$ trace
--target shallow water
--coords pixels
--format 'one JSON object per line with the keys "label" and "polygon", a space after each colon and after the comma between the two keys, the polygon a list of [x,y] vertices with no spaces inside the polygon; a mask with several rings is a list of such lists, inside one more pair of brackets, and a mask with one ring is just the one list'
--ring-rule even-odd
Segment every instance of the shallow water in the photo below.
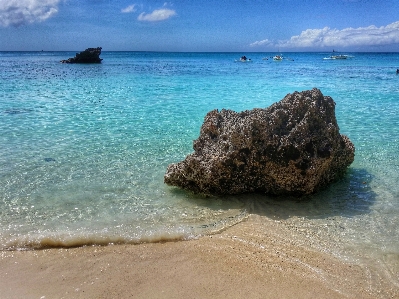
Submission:
{"label": "shallow water", "polygon": [[[251,213],[279,220],[307,238],[314,238],[315,247],[346,259],[368,258],[380,261],[395,280],[399,266],[399,144],[399,76],[395,72],[399,65],[399,53],[351,53],[352,57],[346,60],[322,60],[329,53],[286,53],[291,58],[277,63],[269,58],[276,53],[259,53],[245,54],[253,60],[248,63],[235,62],[241,53],[180,53],[102,52],[103,63],[99,65],[78,65],[60,64],[60,60],[75,56],[73,52],[0,52],[0,250],[117,243],[134,243],[176,239],[185,239],[216,232],[239,222]],[[205,114],[210,110],[226,108],[240,111],[257,107],[265,108],[292,92],[314,88],[332,97],[336,103],[336,113],[341,132],[349,136],[356,148],[356,157],[345,178],[319,193],[302,199],[275,198],[259,195],[234,196],[219,198],[195,196],[181,190],[164,185],[163,178],[167,165],[181,160],[192,151],[192,141],[197,138]]]}

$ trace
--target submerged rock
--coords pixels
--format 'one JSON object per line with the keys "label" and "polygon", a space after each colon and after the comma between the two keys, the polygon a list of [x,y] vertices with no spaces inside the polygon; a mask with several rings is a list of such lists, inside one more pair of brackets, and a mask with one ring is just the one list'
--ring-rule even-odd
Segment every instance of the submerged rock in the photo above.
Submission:
{"label": "submerged rock", "polygon": [[62,63],[100,63],[104,59],[99,58],[102,48],[100,47],[96,47],[98,48],[89,48],[82,52],[76,54],[75,58],[70,58],[66,60],[61,60]]}
{"label": "submerged rock", "polygon": [[194,141],[194,152],[178,163],[169,165],[163,180],[166,184],[179,187],[196,193],[213,194],[235,194],[257,192],[278,195],[292,195],[299,196],[313,193],[343,175],[354,159],[355,148],[348,137],[340,134],[335,114],[335,103],[331,97],[323,95],[317,88],[311,90],[289,94],[280,101],[265,109],[255,109],[238,113],[231,110],[213,110],[206,115],[198,139]]}

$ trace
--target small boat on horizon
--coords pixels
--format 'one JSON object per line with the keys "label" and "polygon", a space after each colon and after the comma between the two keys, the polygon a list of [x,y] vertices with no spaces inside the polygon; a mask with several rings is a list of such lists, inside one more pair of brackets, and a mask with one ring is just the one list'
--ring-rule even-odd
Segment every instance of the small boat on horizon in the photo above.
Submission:
{"label": "small boat on horizon", "polygon": [[333,49],[333,54],[332,55],[328,57],[324,57],[323,59],[328,60],[344,60],[350,57],[348,56],[350,55],[339,54],[335,54],[338,52],[334,50]]}
{"label": "small boat on horizon", "polygon": [[283,56],[281,55],[275,55],[273,58],[274,61],[282,61],[283,60]]}
{"label": "small boat on horizon", "polygon": [[294,59],[288,57],[284,57],[283,54],[278,54],[272,57],[269,58],[271,58],[275,61],[284,61],[282,60],[294,61]]}
{"label": "small boat on horizon", "polygon": [[241,62],[252,62],[252,60],[251,59],[246,57],[247,56],[241,56],[239,60],[235,60]]}
{"label": "small boat on horizon", "polygon": [[341,60],[346,59],[350,56],[346,55],[331,55],[331,56],[323,58],[324,59],[329,60],[327,59],[336,60],[340,59]]}

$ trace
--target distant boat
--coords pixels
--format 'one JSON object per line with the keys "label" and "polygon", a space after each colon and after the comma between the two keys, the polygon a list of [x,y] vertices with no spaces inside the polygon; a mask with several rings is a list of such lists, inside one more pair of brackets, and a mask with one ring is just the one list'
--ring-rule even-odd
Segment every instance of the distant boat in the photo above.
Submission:
{"label": "distant boat", "polygon": [[[341,55],[343,54],[336,55],[334,54],[328,57],[326,57],[323,59],[330,60],[343,60],[348,58],[350,56],[348,55]],[[334,51],[333,49],[333,53],[336,53],[335,49]]]}
{"label": "distant boat", "polygon": [[269,58],[273,58],[274,61],[280,61],[285,60],[294,61],[294,59],[286,57],[285,57],[281,54],[277,55],[276,55],[272,57]]}
{"label": "distant boat", "polygon": [[348,57],[348,55],[335,55],[331,56],[331,59],[347,59]]}
{"label": "distant boat", "polygon": [[252,62],[252,60],[251,59],[246,57],[247,56],[243,56],[238,60],[235,61],[244,62]]}
{"label": "distant boat", "polygon": [[[281,54],[277,55],[268,57],[263,57],[262,60],[268,60],[270,59],[276,61],[281,61],[285,60],[294,61],[294,59],[286,57],[285,57]],[[237,62],[251,62],[252,60],[247,58],[244,56],[243,56],[239,59],[241,60],[234,60]]]}
{"label": "distant boat", "polygon": [[275,55],[273,58],[274,61],[282,61],[283,60],[283,56],[281,55]]}

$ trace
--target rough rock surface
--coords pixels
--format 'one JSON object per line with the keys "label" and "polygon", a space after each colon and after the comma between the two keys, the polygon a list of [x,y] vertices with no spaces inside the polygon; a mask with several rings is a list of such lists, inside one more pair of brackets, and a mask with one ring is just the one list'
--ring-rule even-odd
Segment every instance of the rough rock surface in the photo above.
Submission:
{"label": "rough rock surface", "polygon": [[257,192],[278,195],[292,195],[299,196],[313,193],[340,177],[354,160],[355,147],[347,136],[340,135],[335,113],[335,103],[331,97],[323,95],[320,90],[315,88],[311,90],[289,94],[280,101],[265,109],[255,109],[238,113],[230,110],[213,110],[206,115],[198,139],[194,141],[194,152],[178,163],[169,165],[164,178],[165,183],[198,193],[211,194],[235,194]]}
{"label": "rough rock surface", "polygon": [[62,63],[101,63],[102,59],[99,57],[101,53],[102,48],[100,47],[96,47],[98,48],[89,48],[82,52],[78,53],[77,52],[75,58],[70,58],[66,60],[61,60]]}

